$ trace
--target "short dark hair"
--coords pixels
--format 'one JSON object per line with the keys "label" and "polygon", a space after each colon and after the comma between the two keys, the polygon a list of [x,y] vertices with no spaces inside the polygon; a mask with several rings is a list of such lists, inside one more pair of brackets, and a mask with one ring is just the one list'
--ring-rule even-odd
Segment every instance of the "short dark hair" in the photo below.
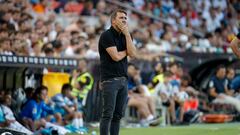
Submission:
{"label": "short dark hair", "polygon": [[216,74],[219,70],[224,68],[225,69],[227,68],[225,66],[221,64],[222,65],[217,66],[216,70],[215,71]]}
{"label": "short dark hair", "polygon": [[118,12],[119,13],[125,13],[123,14],[127,15],[127,12],[123,9],[116,9],[111,15],[111,23],[112,21],[112,20],[116,18]]}
{"label": "short dark hair", "polygon": [[37,100],[39,94],[40,96],[41,92],[45,90],[48,91],[48,88],[46,86],[40,85],[42,86],[37,87],[34,92],[33,95],[32,99],[33,98],[35,100]]}
{"label": "short dark hair", "polygon": [[68,90],[72,90],[72,86],[68,83],[64,83],[66,84],[63,84],[62,88],[62,92]]}

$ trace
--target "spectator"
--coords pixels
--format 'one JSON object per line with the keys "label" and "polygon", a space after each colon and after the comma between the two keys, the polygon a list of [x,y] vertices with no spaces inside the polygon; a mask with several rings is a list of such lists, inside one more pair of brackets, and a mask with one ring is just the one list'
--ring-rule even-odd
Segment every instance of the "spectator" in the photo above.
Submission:
{"label": "spectator", "polygon": [[211,79],[209,83],[209,87],[210,101],[211,101],[216,98],[217,98],[218,94],[223,93],[228,94],[226,95],[232,96],[233,92],[228,89],[228,82],[226,78],[225,79],[226,75],[226,69],[225,67],[221,65],[222,66],[220,66],[216,69],[216,73]]}
{"label": "spectator", "polygon": [[5,127],[16,130],[17,131],[28,134],[32,134],[34,133],[19,123],[16,119],[14,115],[14,114],[10,108],[12,97],[11,98],[11,93],[8,93],[6,92],[1,99],[2,100],[0,106],[1,110],[0,111],[1,116],[0,120],[1,118],[0,125],[1,127]]}
{"label": "spectator", "polygon": [[163,82],[159,82],[155,87],[155,92],[152,94],[156,97],[160,98],[164,107],[165,105],[168,109],[168,111],[170,114],[171,119],[172,123],[176,123],[175,105],[175,101],[174,99],[177,93],[175,93],[172,85],[170,81],[171,81],[172,73],[170,72],[164,72],[164,80]]}
{"label": "spectator", "polygon": [[229,89],[233,89],[232,82],[235,77],[235,69],[232,67],[228,67],[226,70],[226,78],[228,82],[228,87]]}
{"label": "spectator", "polygon": [[78,129],[82,127],[83,127],[83,120],[82,115],[79,111],[78,113],[78,105],[77,98],[71,95],[72,87],[70,84],[64,84],[62,87],[61,93],[56,95],[52,97],[52,100],[55,104],[54,111],[60,113],[64,118],[66,123],[69,123],[67,122],[72,121],[72,125],[76,128]]}
{"label": "spectator", "polygon": [[186,75],[185,75],[181,77],[181,84],[179,93],[178,94],[177,92],[176,101],[179,105],[180,109],[179,120],[180,123],[183,123],[185,118],[184,119],[184,114],[185,114],[191,111],[198,111],[199,102],[198,98],[199,92],[189,85],[191,81],[191,80],[190,76]]}
{"label": "spectator", "polygon": [[216,69],[216,73],[215,74],[211,79],[209,83],[209,95],[210,101],[214,102],[215,103],[224,103],[233,105],[237,110],[238,111],[240,111],[240,104],[239,106],[240,101],[235,98],[232,97],[234,91],[228,89],[228,82],[225,77],[226,77],[226,69],[225,67],[221,65]]}
{"label": "spectator", "polygon": [[13,55],[13,53],[11,49],[11,45],[10,41],[6,38],[5,39],[1,39],[0,41],[1,47],[0,54],[9,55]]}
{"label": "spectator", "polygon": [[158,125],[159,123],[158,119],[155,118],[155,107],[154,103],[152,99],[149,95],[148,91],[145,86],[142,85],[141,82],[140,74],[138,70],[134,65],[130,64],[128,67],[128,72],[129,76],[128,87],[129,91],[128,94],[129,98],[128,102],[128,106],[132,107],[136,107],[140,117],[140,123],[143,125],[147,124],[154,125]]}
{"label": "spectator", "polygon": [[[48,88],[44,86],[40,86],[42,87],[38,87],[35,91],[32,98],[24,105],[20,114],[23,121],[28,121],[30,120],[34,122],[35,127],[34,131],[42,126],[44,126],[46,125],[46,121],[44,121],[48,118],[46,118],[47,114],[52,114],[54,113],[52,109],[48,106],[46,105],[44,101],[46,99]],[[56,118],[56,121],[60,124],[62,123],[61,116],[57,114],[55,114]],[[52,119],[53,120],[51,116],[50,117],[49,115],[48,120]]]}

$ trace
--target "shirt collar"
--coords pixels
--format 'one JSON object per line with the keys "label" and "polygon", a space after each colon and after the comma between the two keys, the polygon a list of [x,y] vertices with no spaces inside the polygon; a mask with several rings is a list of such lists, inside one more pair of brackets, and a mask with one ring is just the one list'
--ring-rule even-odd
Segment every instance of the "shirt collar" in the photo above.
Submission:
{"label": "shirt collar", "polygon": [[120,33],[112,26],[111,25],[110,30],[113,32],[114,36],[118,36],[122,34]]}

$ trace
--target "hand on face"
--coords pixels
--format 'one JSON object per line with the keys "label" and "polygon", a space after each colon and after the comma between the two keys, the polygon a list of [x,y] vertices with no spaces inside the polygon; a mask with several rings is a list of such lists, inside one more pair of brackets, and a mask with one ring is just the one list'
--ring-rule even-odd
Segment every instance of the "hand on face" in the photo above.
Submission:
{"label": "hand on face", "polygon": [[116,23],[117,26],[124,35],[130,34],[129,33],[127,24],[125,20],[124,21],[122,20],[117,20]]}

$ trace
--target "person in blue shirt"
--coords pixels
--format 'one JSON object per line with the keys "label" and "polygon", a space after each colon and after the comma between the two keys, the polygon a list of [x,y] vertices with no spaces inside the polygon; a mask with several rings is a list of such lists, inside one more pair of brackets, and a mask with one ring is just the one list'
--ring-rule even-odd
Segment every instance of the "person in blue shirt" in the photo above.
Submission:
{"label": "person in blue shirt", "polygon": [[[26,121],[32,120],[36,126],[34,127],[38,127],[38,128],[45,125],[46,112],[48,114],[54,114],[54,113],[53,109],[46,105],[44,101],[47,98],[48,88],[44,86],[39,86],[35,91],[32,98],[26,102],[21,111],[20,115],[23,120],[24,121],[28,120]],[[55,114],[55,116],[58,122],[62,120],[61,115],[57,114]]]}
{"label": "person in blue shirt", "polygon": [[142,126],[146,126],[150,125],[155,126],[159,124],[159,122],[158,118],[155,117],[155,105],[152,98],[151,97],[149,93],[149,95],[147,94],[148,90],[144,89],[144,87],[141,82],[140,71],[137,66],[133,64],[129,64],[128,67],[128,106],[131,107],[135,107],[140,117],[140,124],[144,125]]}
{"label": "person in blue shirt", "polygon": [[216,74],[210,79],[209,86],[210,101],[214,100],[214,99],[219,97],[219,94],[225,94],[231,96],[233,95],[233,91],[229,89],[228,85],[229,87],[228,80],[226,78],[226,68],[222,65],[220,65],[216,70]]}

